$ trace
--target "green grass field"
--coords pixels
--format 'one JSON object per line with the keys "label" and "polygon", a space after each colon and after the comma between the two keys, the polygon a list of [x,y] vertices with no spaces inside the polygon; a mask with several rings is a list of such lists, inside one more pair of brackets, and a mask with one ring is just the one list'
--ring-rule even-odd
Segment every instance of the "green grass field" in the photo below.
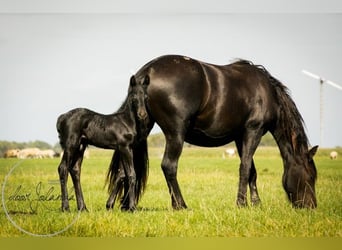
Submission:
{"label": "green grass field", "polygon": [[[82,236],[97,237],[134,237],[157,236],[182,236],[186,237],[217,236],[229,237],[240,236],[269,236],[300,237],[342,236],[342,157],[335,160],[329,160],[329,150],[320,150],[315,158],[318,174],[316,189],[318,204],[318,208],[314,210],[305,210],[293,209],[287,200],[281,182],[283,167],[277,148],[259,148],[254,158],[258,173],[258,187],[262,203],[261,207],[236,208],[235,203],[237,190],[239,157],[222,159],[223,148],[202,148],[193,147],[184,149],[179,165],[178,177],[182,192],[189,209],[173,212],[165,180],[160,167],[162,148],[150,148],[150,168],[147,189],[134,213],[121,212],[117,205],[113,211],[106,211],[105,205],[108,195],[104,185],[107,168],[111,158],[111,151],[91,149],[90,158],[84,160],[81,180],[86,203],[89,211],[79,214],[76,210],[76,200],[70,201],[72,211],[68,213],[60,213],[59,188],[57,169],[60,159],[31,159],[20,162],[16,159],[0,159],[0,179],[6,212],[2,204],[0,214],[0,237],[27,237],[23,230],[30,234],[39,235],[56,235],[68,237]],[[72,192],[71,178],[69,178],[69,187]],[[338,155],[342,156],[341,150]],[[11,169],[11,174],[7,175]]]}

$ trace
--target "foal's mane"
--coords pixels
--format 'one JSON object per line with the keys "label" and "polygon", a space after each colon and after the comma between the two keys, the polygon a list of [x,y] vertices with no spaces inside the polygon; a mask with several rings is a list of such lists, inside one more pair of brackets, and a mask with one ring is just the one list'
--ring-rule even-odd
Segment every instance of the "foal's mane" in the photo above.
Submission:
{"label": "foal's mane", "polygon": [[283,84],[268,72],[263,65],[254,65],[251,61],[243,60],[238,60],[235,64],[249,67],[253,68],[263,75],[264,75],[275,91],[280,105],[280,113],[278,119],[277,126],[280,126],[282,133],[280,136],[282,140],[288,141],[291,145],[293,153],[302,155],[308,151],[309,141],[307,136],[305,132],[305,124],[303,118],[291,97],[289,89]]}
{"label": "foal's mane", "polygon": [[122,113],[127,111],[128,108],[129,110],[129,102],[130,97],[129,93],[126,97],[126,98],[119,108],[116,112],[117,113]]}

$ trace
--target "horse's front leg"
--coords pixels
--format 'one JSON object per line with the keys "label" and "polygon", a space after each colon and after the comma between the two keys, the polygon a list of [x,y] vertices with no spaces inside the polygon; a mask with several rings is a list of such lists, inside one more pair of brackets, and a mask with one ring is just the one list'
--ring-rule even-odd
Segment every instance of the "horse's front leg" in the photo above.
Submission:
{"label": "horse's front leg", "polygon": [[130,211],[134,211],[136,208],[136,174],[134,169],[133,156],[133,152],[131,148],[127,146],[128,147],[120,147],[120,149],[119,149],[122,154],[122,164],[125,174],[126,181],[124,183],[125,187],[124,188],[124,194],[122,202],[122,206],[121,209],[123,210]]}
{"label": "horse's front leg", "polygon": [[252,204],[256,204],[260,203],[259,195],[258,194],[256,184],[256,176],[257,178],[255,167],[253,160],[253,156],[262,136],[262,130],[258,129],[251,129],[246,131],[242,139],[235,142],[237,146],[241,161],[239,171],[239,184],[236,204],[240,207],[244,207],[247,206],[247,187],[249,183],[250,188]]}
{"label": "horse's front leg", "polygon": [[259,205],[261,202],[258,192],[257,187],[256,181],[257,179],[257,174],[254,162],[254,160],[252,160],[252,163],[249,178],[248,182],[249,182],[250,193],[250,197],[252,205],[255,206]]}

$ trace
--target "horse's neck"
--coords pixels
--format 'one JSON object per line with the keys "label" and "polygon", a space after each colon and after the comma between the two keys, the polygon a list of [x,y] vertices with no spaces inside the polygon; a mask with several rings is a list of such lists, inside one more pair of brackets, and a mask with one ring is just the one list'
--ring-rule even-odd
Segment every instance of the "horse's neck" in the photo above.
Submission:
{"label": "horse's neck", "polygon": [[283,133],[276,130],[273,134],[273,136],[277,143],[282,159],[283,159],[284,167],[287,168],[292,165],[296,162],[296,157],[298,157],[298,155],[296,155],[292,142],[286,138],[286,137]]}
{"label": "horse's neck", "polygon": [[127,125],[134,127],[135,127],[136,124],[135,117],[131,108],[128,104],[127,106],[126,106],[118,112],[114,113],[113,116],[117,118],[119,120]]}

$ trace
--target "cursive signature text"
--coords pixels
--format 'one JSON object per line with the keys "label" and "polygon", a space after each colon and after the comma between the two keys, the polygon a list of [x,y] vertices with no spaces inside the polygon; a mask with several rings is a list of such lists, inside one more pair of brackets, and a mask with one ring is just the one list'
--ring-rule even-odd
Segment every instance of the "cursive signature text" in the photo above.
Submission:
{"label": "cursive signature text", "polygon": [[[34,213],[36,213],[39,205],[41,204],[48,208],[44,203],[49,202],[57,201],[61,201],[61,196],[60,194],[56,194],[56,191],[54,186],[50,186],[49,188],[45,189],[43,188],[43,184],[44,183],[40,182],[35,186],[35,190],[34,192],[30,192],[24,191],[23,185],[19,185],[15,190],[13,193],[8,196],[8,201],[17,202],[28,202],[31,210]],[[73,194],[68,197],[69,200],[75,200],[75,196]]]}

